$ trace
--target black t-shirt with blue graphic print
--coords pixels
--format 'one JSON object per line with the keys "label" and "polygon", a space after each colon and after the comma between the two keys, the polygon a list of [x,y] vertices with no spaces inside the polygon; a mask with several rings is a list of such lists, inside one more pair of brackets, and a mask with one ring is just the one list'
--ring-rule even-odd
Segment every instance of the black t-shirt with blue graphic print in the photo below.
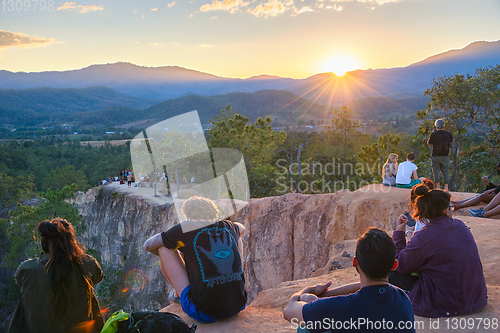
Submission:
{"label": "black t-shirt with blue graphic print", "polygon": [[190,290],[187,297],[200,310],[207,315],[218,318],[225,318],[237,314],[243,307],[247,300],[247,296],[241,258],[238,247],[238,242],[240,235],[239,227],[230,221],[221,221],[187,232],[183,232],[181,225],[194,222],[185,221],[162,233],[163,244],[170,249],[178,248],[183,254],[190,285]]}

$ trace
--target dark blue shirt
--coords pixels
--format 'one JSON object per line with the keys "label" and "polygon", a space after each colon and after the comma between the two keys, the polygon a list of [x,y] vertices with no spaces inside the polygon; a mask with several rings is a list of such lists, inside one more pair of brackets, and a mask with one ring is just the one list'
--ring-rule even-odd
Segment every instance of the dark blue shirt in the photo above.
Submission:
{"label": "dark blue shirt", "polygon": [[304,306],[302,312],[306,328],[312,333],[328,331],[338,332],[414,332],[414,315],[411,303],[404,291],[392,285],[376,285],[364,287],[355,293],[343,296],[337,296],[319,299]]}

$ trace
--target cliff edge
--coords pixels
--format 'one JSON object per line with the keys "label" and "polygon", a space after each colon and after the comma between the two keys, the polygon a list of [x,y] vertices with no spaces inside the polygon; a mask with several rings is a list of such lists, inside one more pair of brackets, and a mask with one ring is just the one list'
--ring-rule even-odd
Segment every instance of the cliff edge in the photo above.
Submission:
{"label": "cliff edge", "polygon": [[[245,276],[249,297],[249,304],[245,310],[235,317],[209,325],[198,323],[198,332],[251,332],[257,330],[264,332],[294,332],[289,322],[282,319],[281,313],[290,295],[306,286],[331,280],[335,286],[357,281],[359,277],[351,265],[354,254],[355,239],[370,226],[377,226],[391,233],[397,216],[407,210],[409,190],[371,185],[352,192],[346,190],[331,194],[312,195],[294,194],[250,200],[250,204],[230,219],[243,223],[248,231],[243,235]],[[120,191],[120,187],[103,186],[85,193],[79,193],[75,201],[87,224],[84,243],[99,255],[104,265],[121,271],[122,277],[118,276],[118,290],[122,291],[116,300],[116,304],[127,311],[140,310],[153,310],[169,305],[162,310],[178,314],[189,323],[193,322],[177,304],[168,305],[166,295],[169,288],[157,265],[158,259],[142,249],[142,242],[154,234],[166,230],[174,224],[175,212],[171,204],[159,204],[144,198]],[[500,235],[496,220],[467,217],[465,209],[454,214],[470,227],[478,245],[488,289],[488,307],[464,318],[500,318],[500,277],[498,265],[500,258]],[[444,317],[440,322],[440,330],[432,330],[428,318],[416,318],[423,321],[423,327],[418,332],[446,331]],[[474,195],[469,193],[453,193],[455,199],[462,199]],[[480,328],[466,331],[483,332]]]}

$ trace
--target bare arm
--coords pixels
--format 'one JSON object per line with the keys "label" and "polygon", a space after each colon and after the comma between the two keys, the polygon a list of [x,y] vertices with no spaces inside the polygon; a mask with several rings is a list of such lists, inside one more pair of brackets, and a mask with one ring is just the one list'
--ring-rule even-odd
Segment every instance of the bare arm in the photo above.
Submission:
{"label": "bare arm", "polygon": [[419,179],[417,173],[415,169],[413,172],[413,176],[414,180],[418,180]]}
{"label": "bare arm", "polygon": [[244,225],[238,222],[233,222],[238,228],[240,232],[240,236],[243,235],[246,230],[245,226],[242,226]]}
{"label": "bare arm", "polygon": [[325,290],[320,296],[321,297],[328,297],[333,296],[346,295],[354,293],[360,289],[360,282],[355,282],[357,283],[353,283],[341,286],[336,288],[330,289]]}
{"label": "bare arm", "polygon": [[397,163],[393,163],[393,168],[396,174],[397,174],[398,170],[398,163],[396,162]]}
{"label": "bare arm", "polygon": [[158,233],[150,238],[144,242],[143,246],[145,250],[152,253],[156,255],[158,255],[158,248],[159,248],[164,246],[163,241],[161,235],[161,233]]}
{"label": "bare arm", "polygon": [[243,245],[242,241],[241,236],[246,230],[246,229],[242,224],[238,222],[234,222],[234,224],[238,227],[240,232],[240,236],[238,239],[238,246],[242,263],[242,269],[244,269],[244,258]]}
{"label": "bare arm", "polygon": [[317,296],[322,294],[331,284],[331,280],[325,284],[307,287],[300,291],[292,295],[286,307],[283,311],[283,316],[285,320],[292,321],[295,317],[299,322],[303,321],[302,310],[303,306],[307,304],[306,302],[300,300],[301,296],[305,294],[312,294]]}

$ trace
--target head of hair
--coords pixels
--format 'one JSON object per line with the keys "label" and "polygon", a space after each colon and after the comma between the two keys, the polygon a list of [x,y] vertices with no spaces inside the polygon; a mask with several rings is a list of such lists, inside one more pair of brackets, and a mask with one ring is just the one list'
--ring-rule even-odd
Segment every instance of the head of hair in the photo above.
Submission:
{"label": "head of hair", "polygon": [[435,121],[435,125],[437,129],[444,129],[445,125],[445,123],[443,119],[438,119]]}
{"label": "head of hair", "polygon": [[219,212],[214,202],[209,199],[203,197],[197,196],[192,196],[184,202],[182,209],[183,214],[189,219],[195,221],[202,220],[215,221]]}
{"label": "head of hair", "polygon": [[407,157],[407,160],[411,161],[415,160],[415,154],[411,152],[412,153],[407,154],[406,159]]}
{"label": "head of hair", "polygon": [[391,173],[390,165],[393,163],[392,160],[394,157],[398,158],[398,155],[394,153],[392,153],[388,156],[387,160],[383,166],[382,171],[382,178],[386,178],[386,174],[387,175]]}
{"label": "head of hair", "polygon": [[[82,263],[82,257],[85,253],[85,249],[75,238],[75,232],[71,223],[61,218],[56,218],[51,220],[45,220],[39,223],[36,228],[40,236],[43,251],[49,256],[48,260],[44,267],[45,271],[48,276],[51,287],[54,295],[53,304],[53,308],[56,319],[64,318],[68,308],[71,306],[71,295],[69,291],[70,281],[74,271],[82,275],[86,283],[88,301],[90,302],[91,286],[81,267]],[[89,312],[91,307],[89,305]]]}
{"label": "head of hair", "polygon": [[410,206],[412,206],[417,196],[415,193],[415,189],[419,186],[423,184],[424,185],[430,190],[432,190],[435,188],[435,184],[434,183],[431,179],[427,178],[423,178],[422,180],[422,184],[418,184],[413,186],[410,192]]}
{"label": "head of hair", "polygon": [[431,220],[438,217],[446,215],[443,211],[449,207],[450,203],[451,196],[449,192],[444,191],[435,189],[431,191],[425,184],[420,184],[414,188],[414,194],[417,196],[413,202],[413,218],[423,220]]}
{"label": "head of hair", "polygon": [[356,250],[356,255],[359,266],[363,272],[371,280],[386,278],[394,265],[396,254],[396,247],[392,238],[383,230],[375,227],[371,227],[362,235],[357,239]]}

